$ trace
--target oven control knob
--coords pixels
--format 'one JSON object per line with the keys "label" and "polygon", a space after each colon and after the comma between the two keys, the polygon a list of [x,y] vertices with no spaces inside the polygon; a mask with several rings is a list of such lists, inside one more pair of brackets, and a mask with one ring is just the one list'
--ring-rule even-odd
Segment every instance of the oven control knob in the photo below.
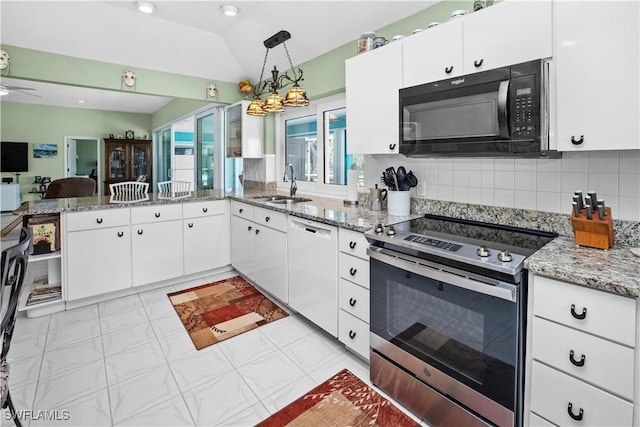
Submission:
{"label": "oven control knob", "polygon": [[478,256],[485,258],[490,256],[490,251],[487,247],[486,245],[482,245],[476,251]]}
{"label": "oven control knob", "polygon": [[377,234],[384,232],[383,227],[381,223],[379,223],[375,226],[374,231]]}
{"label": "oven control knob", "polygon": [[511,254],[507,250],[503,250],[497,256],[500,261],[505,262],[511,262],[513,258]]}
{"label": "oven control knob", "polygon": [[394,229],[393,225],[389,225],[387,229],[386,235],[392,236],[396,234],[395,227]]}

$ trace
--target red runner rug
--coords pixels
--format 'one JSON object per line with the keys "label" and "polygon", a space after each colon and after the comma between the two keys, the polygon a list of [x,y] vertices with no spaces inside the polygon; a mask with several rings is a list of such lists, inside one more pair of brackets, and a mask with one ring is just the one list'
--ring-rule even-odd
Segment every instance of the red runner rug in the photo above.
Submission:
{"label": "red runner rug", "polygon": [[294,427],[359,426],[373,426],[406,427],[419,425],[390,402],[368,386],[348,370],[344,369],[331,378],[261,422],[257,427],[279,427],[283,426]]}
{"label": "red runner rug", "polygon": [[231,278],[169,294],[168,296],[196,348],[200,349],[287,316],[287,313],[240,276]]}

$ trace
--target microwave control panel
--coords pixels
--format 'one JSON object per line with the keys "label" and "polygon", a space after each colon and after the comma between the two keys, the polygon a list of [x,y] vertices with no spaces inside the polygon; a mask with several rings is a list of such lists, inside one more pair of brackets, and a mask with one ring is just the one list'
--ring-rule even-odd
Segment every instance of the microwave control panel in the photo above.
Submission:
{"label": "microwave control panel", "polygon": [[538,123],[538,109],[534,102],[536,97],[535,76],[523,76],[511,79],[511,110],[512,108],[511,133],[512,139],[517,140],[530,140],[535,138],[538,131],[536,123]]}

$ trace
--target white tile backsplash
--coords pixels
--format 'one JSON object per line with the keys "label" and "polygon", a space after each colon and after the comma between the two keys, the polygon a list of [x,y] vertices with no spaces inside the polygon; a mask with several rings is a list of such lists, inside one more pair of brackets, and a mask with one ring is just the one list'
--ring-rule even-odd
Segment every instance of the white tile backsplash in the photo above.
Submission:
{"label": "white tile backsplash", "polygon": [[390,155],[380,156],[365,156],[365,174],[367,180],[365,188],[373,185],[373,177],[379,177],[382,170],[389,166],[397,167],[402,164],[413,170],[419,181],[418,196],[433,199],[562,213],[569,214],[571,207],[571,197],[576,190],[581,190],[585,195],[589,191],[596,191],[599,198],[605,199],[605,204],[612,208],[614,218],[635,221],[640,221],[640,150],[626,150],[622,151],[588,152],[566,152],[561,159],[424,159]]}

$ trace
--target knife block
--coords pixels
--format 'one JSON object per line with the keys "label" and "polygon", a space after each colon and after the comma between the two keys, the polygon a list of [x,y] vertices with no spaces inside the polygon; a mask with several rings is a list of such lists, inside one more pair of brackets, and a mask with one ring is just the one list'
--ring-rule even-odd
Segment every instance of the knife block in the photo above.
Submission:
{"label": "knife block", "polygon": [[575,237],[576,245],[597,248],[606,250],[614,246],[613,228],[611,211],[610,207],[605,207],[606,214],[603,220],[599,219],[597,212],[593,214],[592,219],[587,219],[585,209],[581,210],[580,216],[576,216],[572,210],[571,221]]}

